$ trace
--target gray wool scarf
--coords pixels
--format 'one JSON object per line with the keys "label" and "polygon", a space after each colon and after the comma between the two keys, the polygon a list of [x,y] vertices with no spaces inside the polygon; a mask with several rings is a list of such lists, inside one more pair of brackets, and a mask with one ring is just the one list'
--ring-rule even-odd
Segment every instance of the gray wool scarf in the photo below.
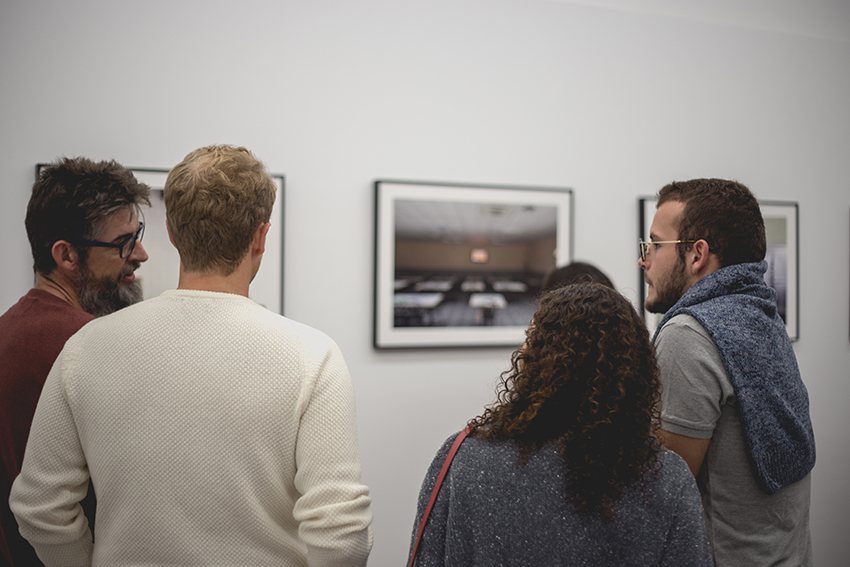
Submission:
{"label": "gray wool scarf", "polygon": [[669,319],[683,313],[693,316],[707,331],[717,347],[735,392],[744,429],[748,452],[758,480],[765,491],[770,494],[805,477],[813,468],[815,461],[815,441],[809,413],[809,400],[785,326],[776,309],[776,292],[764,283],[767,262],[759,262],[728,266],[709,274],[695,283],[663,317],[653,339]]}

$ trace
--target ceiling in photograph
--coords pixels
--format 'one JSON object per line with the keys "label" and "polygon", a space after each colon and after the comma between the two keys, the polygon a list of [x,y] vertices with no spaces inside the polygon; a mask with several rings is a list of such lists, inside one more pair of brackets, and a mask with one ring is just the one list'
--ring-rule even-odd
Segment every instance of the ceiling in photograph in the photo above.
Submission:
{"label": "ceiling in photograph", "polygon": [[435,242],[505,245],[530,243],[544,237],[555,234],[557,209],[553,206],[445,202],[429,201],[395,200],[395,229],[397,239]]}

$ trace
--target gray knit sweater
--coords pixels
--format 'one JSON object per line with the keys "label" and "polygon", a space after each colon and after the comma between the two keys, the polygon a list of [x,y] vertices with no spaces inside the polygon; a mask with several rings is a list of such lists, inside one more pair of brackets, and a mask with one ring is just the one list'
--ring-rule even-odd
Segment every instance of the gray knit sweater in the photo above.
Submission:
{"label": "gray knit sweater", "polygon": [[694,284],[665,315],[658,327],[655,338],[667,321],[682,313],[691,315],[704,327],[714,341],[734,389],[743,425],[747,447],[759,484],[769,494],[805,478],[814,467],[816,455],[814,435],[810,418],[808,394],[802,380],[790,340],[776,308],[776,292],[765,284],[764,279],[767,263],[763,261],[728,266],[707,275]]}
{"label": "gray knit sweater", "polygon": [[[594,566],[711,566],[712,562],[704,525],[699,494],[692,476],[683,460],[672,452],[662,451],[658,460],[660,474],[654,475],[644,491],[641,484],[624,494],[615,506],[616,518],[606,523],[598,517],[581,516],[566,499],[562,458],[552,446],[543,447],[524,467],[517,466],[518,452],[513,443],[468,438],[462,444],[445,479],[426,526],[417,556],[416,566]],[[456,435],[452,435],[445,443],[432,462],[421,489],[411,545],[440,468]]]}

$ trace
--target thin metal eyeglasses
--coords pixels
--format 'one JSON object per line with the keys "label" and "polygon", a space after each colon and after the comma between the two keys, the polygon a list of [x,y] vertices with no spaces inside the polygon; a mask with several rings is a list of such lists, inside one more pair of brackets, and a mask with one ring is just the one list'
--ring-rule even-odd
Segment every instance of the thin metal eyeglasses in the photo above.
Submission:
{"label": "thin metal eyeglasses", "polygon": [[661,241],[650,241],[646,242],[639,238],[639,249],[640,257],[641,261],[646,261],[647,254],[650,246],[654,244],[662,244],[685,243],[693,243],[698,241],[692,240]]}
{"label": "thin metal eyeglasses", "polygon": [[140,222],[137,232],[126,239],[119,243],[98,241],[96,240],[76,239],[76,242],[85,246],[119,248],[119,254],[121,259],[125,259],[131,255],[135,247],[136,241],[141,241],[143,237],[145,224],[144,222]]}

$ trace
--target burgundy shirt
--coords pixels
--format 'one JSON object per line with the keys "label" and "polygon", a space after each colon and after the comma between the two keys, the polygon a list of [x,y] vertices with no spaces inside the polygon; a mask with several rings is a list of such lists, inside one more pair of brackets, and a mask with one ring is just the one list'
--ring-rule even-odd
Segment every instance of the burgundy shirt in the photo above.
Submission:
{"label": "burgundy shirt", "polygon": [[48,373],[66,341],[84,325],[93,319],[92,315],[74,308],[63,300],[45,291],[32,289],[4,314],[0,318],[0,455],[2,462],[0,473],[0,558],[13,566],[28,566],[41,564],[28,542],[20,536],[17,524],[8,504],[12,483],[19,473],[31,424],[39,397]]}

